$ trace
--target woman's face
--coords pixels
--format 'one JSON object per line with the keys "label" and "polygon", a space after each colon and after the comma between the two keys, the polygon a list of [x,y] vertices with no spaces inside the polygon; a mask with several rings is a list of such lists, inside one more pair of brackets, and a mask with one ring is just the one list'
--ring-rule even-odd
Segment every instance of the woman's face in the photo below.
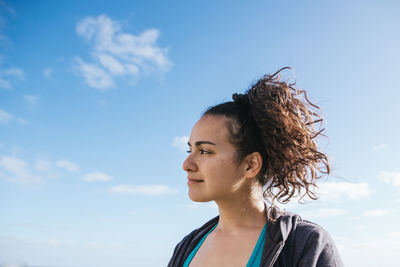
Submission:
{"label": "woman's face", "polygon": [[236,151],[233,145],[229,141],[230,134],[226,126],[228,119],[224,116],[205,115],[196,123],[192,130],[189,140],[189,149],[190,153],[183,164],[183,169],[187,172],[189,195],[190,199],[197,202],[205,202],[213,200],[217,201],[224,199],[228,199],[238,192],[242,185],[246,180],[243,176],[243,163],[237,163],[236,156]]}

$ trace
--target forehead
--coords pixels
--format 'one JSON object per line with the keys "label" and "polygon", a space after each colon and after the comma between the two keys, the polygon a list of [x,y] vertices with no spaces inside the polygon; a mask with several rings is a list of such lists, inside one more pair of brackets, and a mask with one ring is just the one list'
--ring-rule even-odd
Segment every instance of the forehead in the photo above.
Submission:
{"label": "forehead", "polygon": [[227,127],[229,119],[225,116],[211,115],[204,115],[193,127],[189,142],[206,141],[211,141],[217,144],[220,143],[229,143],[229,132]]}

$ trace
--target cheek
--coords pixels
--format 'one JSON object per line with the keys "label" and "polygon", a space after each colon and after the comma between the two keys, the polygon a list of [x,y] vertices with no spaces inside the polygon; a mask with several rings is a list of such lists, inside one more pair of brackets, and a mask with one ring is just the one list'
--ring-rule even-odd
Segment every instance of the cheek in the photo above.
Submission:
{"label": "cheek", "polygon": [[213,173],[212,176],[217,180],[219,184],[231,184],[235,179],[238,175],[238,170],[236,165],[232,159],[231,158],[227,158],[227,159],[216,160],[213,164],[215,165],[213,169]]}
{"label": "cheek", "polygon": [[218,162],[218,165],[222,167],[220,168],[223,169],[227,172],[237,172],[238,170],[238,166],[236,161],[234,157],[230,156],[232,157],[227,157],[223,159]]}

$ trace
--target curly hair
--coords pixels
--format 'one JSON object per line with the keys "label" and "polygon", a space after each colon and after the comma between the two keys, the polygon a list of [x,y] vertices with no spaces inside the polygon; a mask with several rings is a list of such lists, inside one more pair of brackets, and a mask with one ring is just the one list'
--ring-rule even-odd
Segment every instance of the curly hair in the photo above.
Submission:
{"label": "curly hair", "polygon": [[295,196],[300,196],[300,200],[307,195],[312,199],[317,199],[315,192],[316,180],[322,176],[330,172],[328,157],[317,148],[316,139],[324,131],[323,124],[324,120],[318,112],[319,107],[308,100],[306,91],[296,88],[295,83],[281,82],[280,73],[283,69],[291,69],[286,67],[271,75],[265,75],[249,88],[245,94],[232,94],[233,101],[226,102],[209,108],[203,115],[223,115],[230,119],[227,126],[230,133],[230,141],[236,148],[238,162],[253,152],[259,152],[262,157],[263,163],[260,171],[257,176],[258,181],[263,187],[263,196],[275,208],[274,201],[276,200],[281,203],[287,203]]}

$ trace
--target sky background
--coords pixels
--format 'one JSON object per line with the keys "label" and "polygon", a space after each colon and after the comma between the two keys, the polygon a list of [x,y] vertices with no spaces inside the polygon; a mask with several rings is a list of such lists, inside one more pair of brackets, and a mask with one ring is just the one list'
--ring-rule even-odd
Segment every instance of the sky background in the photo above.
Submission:
{"label": "sky background", "polygon": [[400,23],[400,3],[395,1],[194,1],[8,1],[0,0],[0,266],[95,267],[166,266],[176,244],[192,230],[219,213],[213,203],[192,203],[187,196],[186,174],[181,168],[191,128],[208,106],[229,100],[234,92],[243,92],[263,74],[272,73],[285,66],[293,66],[294,72],[287,74],[321,106],[327,122],[328,141],[321,143],[322,150],[330,155],[333,173],[320,181],[320,200],[304,205],[289,203],[285,208],[319,224],[329,231],[337,245],[346,266],[397,266],[400,249],[400,163],[397,153],[400,149],[399,131]]}

